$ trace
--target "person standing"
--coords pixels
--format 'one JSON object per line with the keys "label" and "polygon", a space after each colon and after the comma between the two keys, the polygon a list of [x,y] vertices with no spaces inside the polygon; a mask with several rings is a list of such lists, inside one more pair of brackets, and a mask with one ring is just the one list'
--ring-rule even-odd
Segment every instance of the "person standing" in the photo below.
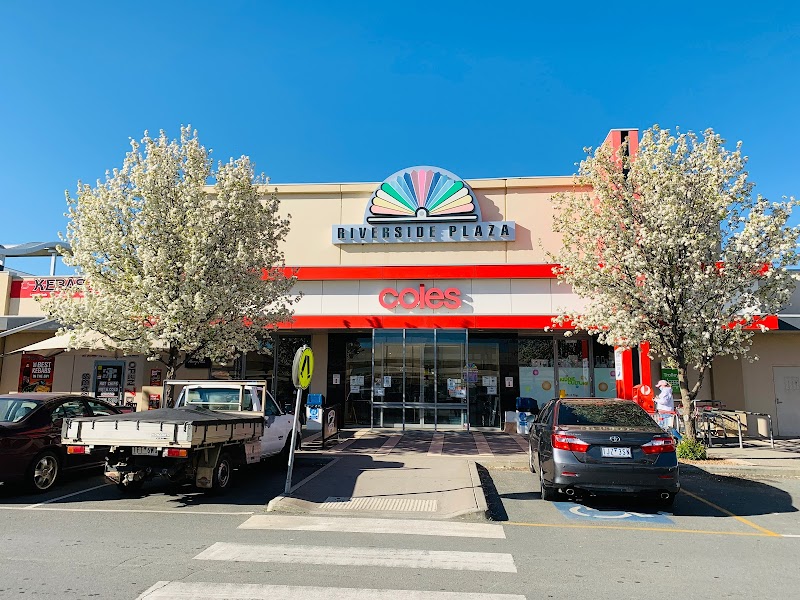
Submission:
{"label": "person standing", "polygon": [[666,381],[662,379],[656,383],[656,387],[660,389],[659,395],[655,398],[656,408],[658,415],[658,423],[664,429],[670,431],[674,426],[674,402],[672,390],[672,386]]}

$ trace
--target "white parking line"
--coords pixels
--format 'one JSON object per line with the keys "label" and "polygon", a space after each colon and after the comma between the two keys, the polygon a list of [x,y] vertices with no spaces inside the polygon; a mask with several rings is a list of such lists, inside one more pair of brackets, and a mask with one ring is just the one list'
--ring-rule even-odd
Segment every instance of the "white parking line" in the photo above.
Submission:
{"label": "white parking line", "polygon": [[111,485],[113,485],[109,483],[105,483],[94,487],[82,490],[42,502],[32,505],[27,506],[22,508],[26,510],[33,509],[41,506],[59,501],[68,498]]}
{"label": "white parking line", "polygon": [[291,564],[330,565],[347,566],[371,566],[401,568],[458,570],[517,573],[512,554],[496,553],[422,550],[368,547],[336,547],[334,553],[331,546],[281,545],[259,545],[217,542],[193,558],[200,560]]}
{"label": "white parking line", "polygon": [[407,590],[392,590],[299,586],[248,584],[236,584],[209,582],[175,582],[159,581],[136,599],[139,600],[304,600],[310,598],[317,600],[395,600],[399,598],[406,600],[525,600],[525,596],[509,594],[481,593],[466,593],[435,591]]}
{"label": "white parking line", "polygon": [[479,523],[403,519],[385,519],[274,515],[254,515],[238,527],[239,529],[313,531],[415,535],[506,539],[502,525]]}

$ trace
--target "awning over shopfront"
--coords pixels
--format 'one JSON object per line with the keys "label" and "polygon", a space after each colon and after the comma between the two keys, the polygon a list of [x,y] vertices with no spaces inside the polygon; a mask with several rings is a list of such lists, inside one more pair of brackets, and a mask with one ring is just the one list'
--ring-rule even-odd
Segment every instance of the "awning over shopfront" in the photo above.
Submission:
{"label": "awning over shopfront", "polygon": [[[29,345],[7,353],[8,354],[21,353],[35,353],[44,356],[52,356],[60,353],[66,351],[69,346],[70,334],[63,334]],[[81,350],[106,350],[114,352],[114,346],[111,340],[100,334],[94,334],[84,339],[81,345]]]}

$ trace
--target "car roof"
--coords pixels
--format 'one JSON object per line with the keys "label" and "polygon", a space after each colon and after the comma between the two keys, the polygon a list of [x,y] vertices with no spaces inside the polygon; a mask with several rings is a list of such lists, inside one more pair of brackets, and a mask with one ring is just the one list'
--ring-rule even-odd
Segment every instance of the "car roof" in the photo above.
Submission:
{"label": "car roof", "polygon": [[79,394],[70,393],[44,392],[25,392],[27,393],[9,394],[4,394],[0,395],[0,399],[20,400],[37,401],[46,404],[52,403],[61,399],[82,398],[84,397]]}

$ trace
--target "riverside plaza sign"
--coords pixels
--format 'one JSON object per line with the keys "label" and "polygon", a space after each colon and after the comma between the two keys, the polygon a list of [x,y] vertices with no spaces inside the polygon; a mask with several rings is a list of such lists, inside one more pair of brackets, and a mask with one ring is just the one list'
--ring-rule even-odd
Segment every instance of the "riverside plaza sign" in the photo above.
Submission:
{"label": "riverside plaza sign", "polygon": [[332,229],[332,244],[338,244],[453,242],[502,242],[515,240],[515,221],[482,221],[479,206],[473,191],[468,184],[450,172],[436,167],[418,166],[398,171],[385,180],[374,193],[366,209],[364,224],[334,225]]}

